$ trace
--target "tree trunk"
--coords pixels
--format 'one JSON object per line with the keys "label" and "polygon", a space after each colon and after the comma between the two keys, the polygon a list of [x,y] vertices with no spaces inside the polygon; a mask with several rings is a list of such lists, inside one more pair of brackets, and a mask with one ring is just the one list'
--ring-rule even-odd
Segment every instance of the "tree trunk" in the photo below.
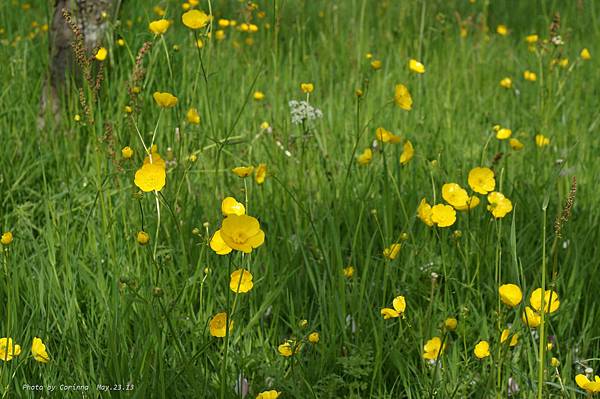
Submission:
{"label": "tree trunk", "polygon": [[83,35],[85,47],[88,53],[94,51],[100,44],[108,27],[109,16],[111,12],[120,1],[116,0],[55,0],[54,12],[49,35],[49,73],[42,92],[40,103],[40,113],[38,119],[38,127],[43,128],[45,124],[45,118],[49,111],[57,123],[60,120],[60,94],[66,80],[67,75],[76,71],[71,43],[74,39],[74,35],[63,15],[63,10],[68,11]]}

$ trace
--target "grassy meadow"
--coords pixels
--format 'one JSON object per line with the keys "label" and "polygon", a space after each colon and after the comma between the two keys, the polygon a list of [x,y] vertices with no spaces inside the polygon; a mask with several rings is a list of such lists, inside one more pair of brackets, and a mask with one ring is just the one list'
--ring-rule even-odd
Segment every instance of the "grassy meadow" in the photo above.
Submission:
{"label": "grassy meadow", "polygon": [[38,0],[7,0],[0,2],[0,256],[0,398],[83,397],[156,398],[588,398],[600,393],[600,228],[600,138],[599,3],[593,0],[418,0],[277,0],[123,1],[117,14],[104,16],[110,27],[100,46],[77,58],[79,74],[66,81],[58,111],[40,112],[40,97],[48,76],[48,34],[53,2]]}

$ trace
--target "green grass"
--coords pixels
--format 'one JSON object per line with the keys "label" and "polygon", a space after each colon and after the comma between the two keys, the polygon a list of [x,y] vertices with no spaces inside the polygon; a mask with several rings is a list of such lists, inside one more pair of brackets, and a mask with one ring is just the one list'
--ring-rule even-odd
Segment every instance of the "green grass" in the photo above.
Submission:
{"label": "green grass", "polygon": [[[545,330],[556,339],[553,350],[545,354],[543,397],[586,397],[573,378],[589,366],[598,374],[600,351],[598,253],[600,214],[597,205],[600,194],[598,69],[599,10],[596,2],[527,1],[315,1],[285,0],[259,1],[252,20],[260,29],[252,35],[227,27],[224,41],[204,38],[205,83],[192,33],[182,25],[180,2],[160,2],[174,22],[161,41],[147,30],[156,2],[127,0],[103,43],[109,50],[104,79],[90,125],[78,99],[78,80],[68,83],[58,124],[49,114],[44,130],[37,130],[40,92],[47,75],[47,35],[30,25],[48,23],[48,2],[31,2],[31,10],[20,11],[21,1],[0,4],[0,161],[0,229],[14,233],[13,244],[2,247],[0,337],[11,337],[23,347],[21,355],[0,365],[0,394],[7,398],[42,397],[22,385],[89,385],[87,397],[184,398],[234,397],[234,384],[240,374],[250,382],[250,398],[267,389],[282,391],[282,398],[473,398],[507,397],[509,377],[518,383],[521,398],[538,397],[538,337],[519,320],[531,292],[541,284],[542,263],[547,263],[546,285],[556,287],[561,309],[546,318]],[[459,212],[452,228],[429,228],[415,216],[420,199],[442,204],[441,186],[453,181],[468,189],[467,175],[475,165],[494,168],[498,189],[511,199],[514,209],[503,219],[493,220],[484,200],[470,213]],[[259,219],[267,240],[249,256],[217,256],[207,244],[223,219],[219,206],[226,195],[246,203],[247,213]],[[148,143],[155,128],[159,153],[170,161],[160,200],[160,227],[153,192],[140,195],[132,180],[145,155],[135,125]],[[252,270],[254,289],[238,296],[224,374],[224,339],[209,335],[209,319],[233,304],[228,271],[242,266]],[[379,125],[412,141],[416,155],[406,167],[398,164],[402,144],[384,144],[368,166],[359,166],[354,157],[372,144]],[[570,60],[569,68],[549,67],[558,50],[529,52],[523,37],[534,32],[547,39],[554,12],[561,12],[562,55]],[[323,111],[323,118],[303,129],[291,123],[288,100],[304,100],[300,82],[314,82],[310,103]],[[145,58],[139,112],[124,113],[135,55],[145,40],[155,44]],[[515,311],[498,304],[498,282],[519,284],[525,299]],[[212,0],[215,23],[220,17],[245,21],[244,2]],[[573,176],[578,177],[575,205],[559,239],[555,237],[554,222],[566,202]],[[288,338],[305,339],[313,330],[321,333],[318,345],[305,342],[299,354],[285,359],[276,348]],[[233,175],[232,167],[267,163],[268,175],[263,185]],[[422,359],[423,344],[433,336],[443,337],[448,346],[435,365]],[[518,152],[493,137],[492,125],[509,126],[526,147]],[[392,104],[395,83],[404,83],[412,93],[414,108],[407,113]],[[399,294],[408,302],[404,318],[384,320],[379,313]],[[51,361],[45,365],[31,359],[30,346],[34,335],[45,341]],[[515,349],[500,349],[499,334],[509,322],[521,336]],[[152,99],[153,91],[169,91],[179,98],[177,107],[160,111]],[[398,258],[386,261],[381,252],[406,232]],[[480,361],[472,354],[476,342],[490,340],[492,357]],[[203,118],[199,126],[187,124],[184,113],[193,105]],[[408,71],[408,59],[420,59],[428,70],[421,76]],[[134,386],[127,392],[99,392],[96,384]],[[448,316],[458,317],[458,330],[447,334],[441,327]],[[150,245],[140,247],[134,236],[142,228],[151,235]],[[537,149],[533,137],[540,132],[552,140],[549,146]],[[364,55],[370,51],[384,66],[374,72]],[[124,161],[119,152],[127,144],[135,150],[134,158]],[[499,23],[507,24],[511,34],[503,38],[494,32]],[[457,17],[467,22],[468,36],[461,39]],[[525,69],[538,73],[535,84],[522,79]],[[503,90],[498,82],[509,75],[515,89]],[[585,63],[578,56],[586,46],[593,58]],[[343,267],[354,266],[354,278],[344,278]],[[266,93],[262,102],[251,99],[255,89]],[[551,356],[560,359],[559,368],[550,367]],[[54,397],[82,397],[62,391]],[[126,39],[126,48],[115,44],[118,37]],[[265,120],[272,130],[260,129]]]}

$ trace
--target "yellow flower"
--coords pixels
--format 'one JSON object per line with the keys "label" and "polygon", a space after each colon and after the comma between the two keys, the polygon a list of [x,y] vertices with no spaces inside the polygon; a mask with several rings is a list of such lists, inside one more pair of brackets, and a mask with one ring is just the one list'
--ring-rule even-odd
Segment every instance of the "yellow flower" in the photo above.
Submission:
{"label": "yellow flower", "polygon": [[43,342],[40,338],[34,336],[31,349],[32,355],[36,361],[43,363],[47,363],[49,361],[49,357],[47,353],[45,344]]}
{"label": "yellow flower", "polygon": [[259,91],[255,91],[253,95],[254,100],[259,101],[263,100],[265,98],[265,94],[263,92]]}
{"label": "yellow flower", "polygon": [[257,166],[255,174],[255,180],[257,184],[263,184],[265,180],[267,173],[267,165],[263,163],[261,163]]}
{"label": "yellow flower", "polygon": [[[215,315],[209,322],[209,328],[211,336],[218,337],[224,337],[226,336],[227,312],[220,312]],[[229,334],[232,331],[234,324],[233,320],[229,319]]]}
{"label": "yellow flower", "polygon": [[11,244],[13,241],[13,236],[12,232],[8,231],[3,233],[0,239],[0,243],[3,245],[7,246]]}
{"label": "yellow flower", "polygon": [[150,22],[148,27],[151,32],[156,35],[161,35],[165,33],[168,29],[170,26],[171,22],[165,19],[161,19]]}
{"label": "yellow flower", "polygon": [[[552,290],[546,290],[544,296],[544,313],[553,313],[559,309],[560,303],[558,296],[556,292]],[[531,293],[529,301],[532,308],[538,312],[542,312],[542,289],[538,288]]]}
{"label": "yellow flower", "polygon": [[552,367],[559,367],[560,363],[559,359],[555,358],[557,357],[552,357],[550,362]]}
{"label": "yellow flower", "polygon": [[385,320],[392,318],[397,318],[402,315],[405,311],[406,307],[405,296],[397,296],[393,301],[393,308],[382,308],[380,312]]}
{"label": "yellow flower", "polygon": [[403,146],[403,151],[400,156],[400,160],[399,160],[401,165],[405,165],[413,158],[414,154],[414,148],[412,144],[409,140],[406,140]]}
{"label": "yellow flower", "polygon": [[278,346],[278,351],[281,355],[285,357],[289,357],[300,352],[301,348],[301,344],[297,344],[295,340],[286,340],[284,343]]}
{"label": "yellow flower", "polygon": [[496,136],[496,138],[500,140],[504,140],[509,138],[512,134],[512,130],[507,128],[501,128],[497,131]]}
{"label": "yellow flower", "polygon": [[232,252],[232,248],[228,246],[222,238],[221,235],[221,231],[217,230],[211,239],[210,244],[211,249],[217,254],[220,255],[226,255]]}
{"label": "yellow flower", "polygon": [[537,34],[533,34],[526,36],[525,41],[529,44],[534,44],[538,42],[539,38]]}
{"label": "yellow flower", "polygon": [[502,218],[512,211],[512,202],[501,193],[499,192],[490,192],[487,197],[489,204],[487,208],[492,214],[496,218]]}
{"label": "yellow flower", "polygon": [[137,242],[141,245],[145,245],[150,241],[150,237],[149,234],[144,231],[139,231],[136,236],[136,238]]}
{"label": "yellow flower", "polygon": [[317,332],[312,332],[308,337],[309,342],[313,344],[317,344],[320,340],[320,334]]}
{"label": "yellow flower", "polygon": [[20,355],[21,351],[21,347],[17,344],[13,345],[13,338],[0,338],[0,360],[9,361],[13,359],[13,357]]}
{"label": "yellow flower", "polygon": [[185,26],[189,28],[194,30],[202,28],[208,24],[211,20],[211,16],[207,15],[203,11],[195,10],[196,9],[185,12],[182,16],[182,21]]}
{"label": "yellow flower", "polygon": [[523,296],[521,290],[517,285],[513,284],[504,284],[499,287],[499,293],[501,301],[505,304],[513,308],[517,306],[521,303]]}
{"label": "yellow flower", "polygon": [[155,191],[161,191],[165,184],[166,180],[166,172],[164,167],[156,163],[145,163],[141,168],[136,171],[134,181],[135,185],[145,192]]}
{"label": "yellow flower", "polygon": [[379,60],[373,60],[370,64],[373,70],[379,70],[382,66],[382,62]]}
{"label": "yellow flower", "polygon": [[250,291],[253,287],[253,281],[252,283],[253,278],[252,274],[248,271],[244,269],[238,269],[233,272],[230,277],[230,288],[233,292],[238,293],[246,293]]}
{"label": "yellow flower", "polygon": [[591,58],[591,54],[587,48],[585,48],[581,50],[580,55],[581,59],[584,60],[590,60]]}
{"label": "yellow flower", "polygon": [[228,216],[224,219],[220,230],[220,234],[224,242],[233,249],[247,253],[251,253],[253,249],[263,245],[265,237],[264,233],[260,228],[258,220],[253,217],[246,215],[237,215],[233,214]]}
{"label": "yellow flower", "polygon": [[414,72],[420,74],[426,73],[425,72],[425,66],[420,62],[414,59],[410,59],[409,62],[409,69]]}
{"label": "yellow flower", "polygon": [[444,328],[448,330],[449,331],[455,331],[457,327],[457,323],[458,323],[457,319],[453,317],[448,317],[444,322]]}
{"label": "yellow flower", "polygon": [[422,353],[423,358],[427,360],[431,360],[435,361],[443,352],[445,348],[445,343],[442,347],[442,340],[436,336],[427,341],[423,349],[423,355]]}
{"label": "yellow flower", "polygon": [[595,375],[594,380],[589,380],[584,374],[579,374],[575,376],[575,380],[578,386],[585,390],[590,394],[600,393],[600,376]]}
{"label": "yellow flower", "polygon": [[423,198],[420,203],[417,210],[417,214],[419,218],[420,219],[428,226],[433,226],[432,213],[432,209],[431,205],[428,204],[425,198]]}
{"label": "yellow flower", "polygon": [[446,202],[454,207],[459,207],[466,206],[469,199],[469,197],[466,191],[456,183],[447,183],[442,186],[442,197]]}
{"label": "yellow flower", "polygon": [[503,24],[501,24],[497,26],[496,31],[499,35],[503,36],[507,36],[508,35],[508,31],[507,27]]}
{"label": "yellow flower", "polygon": [[165,92],[158,92],[158,91],[153,94],[153,97],[155,101],[160,107],[165,108],[171,108],[175,106],[176,105],[178,101],[177,97],[173,96],[171,93]]}
{"label": "yellow flower", "polygon": [[200,124],[200,116],[196,108],[191,108],[187,111],[186,116],[186,118],[189,123],[194,124]]}
{"label": "yellow flower", "polygon": [[157,5],[158,6],[153,7],[153,12],[160,17],[163,17],[166,13],[166,11],[161,7]]}
{"label": "yellow flower", "polygon": [[507,77],[504,77],[500,82],[500,86],[506,89],[508,89],[512,88],[512,82],[511,78]]}
{"label": "yellow flower", "polygon": [[150,150],[152,158],[152,160],[150,160],[150,156],[149,155],[145,156],[143,163],[143,165],[150,164],[154,164],[164,169],[166,169],[166,163],[157,152],[157,149],[155,144]]}
{"label": "yellow flower", "polygon": [[223,30],[218,30],[215,32],[215,36],[216,40],[224,40],[225,38],[225,31]]}
{"label": "yellow flower", "polygon": [[389,247],[384,249],[383,254],[385,258],[392,260],[394,260],[397,256],[401,248],[401,244],[399,243],[394,243]]}
{"label": "yellow flower", "polygon": [[107,58],[108,52],[106,48],[102,47],[100,47],[97,52],[96,51],[95,58],[99,61],[103,61]]}
{"label": "yellow flower", "polygon": [[478,197],[476,196],[472,196],[467,199],[467,200],[465,204],[455,206],[455,209],[461,211],[469,210],[473,209],[479,205],[480,201]]}
{"label": "yellow flower", "polygon": [[361,154],[357,157],[357,162],[362,166],[368,165],[371,162],[373,155],[371,148],[365,148]]}
{"label": "yellow flower", "polygon": [[494,191],[495,185],[494,172],[490,169],[486,167],[475,167],[469,172],[468,179],[468,183],[471,188],[474,191],[480,194],[486,195],[489,192]]}
{"label": "yellow flower", "polygon": [[230,26],[230,21],[222,18],[218,20],[218,23],[219,27],[224,28]]}
{"label": "yellow flower", "polygon": [[196,47],[198,48],[202,48],[204,47],[204,43],[202,39],[198,38],[195,43]]}
{"label": "yellow flower", "polygon": [[232,172],[238,176],[239,177],[244,178],[250,175],[254,171],[254,167],[252,166],[239,166],[241,167],[236,167],[232,169]]}
{"label": "yellow flower", "polygon": [[474,353],[477,358],[479,359],[483,359],[490,356],[489,345],[488,341],[483,340],[476,344],[476,345],[474,349]]}
{"label": "yellow flower", "polygon": [[541,134],[537,134],[535,137],[535,142],[537,147],[542,148],[550,144],[550,139]]}
{"label": "yellow flower", "polygon": [[565,68],[569,65],[569,59],[567,58],[563,58],[558,60],[558,63],[560,67]]}
{"label": "yellow flower", "polygon": [[531,328],[537,328],[541,323],[541,319],[540,315],[533,310],[533,309],[528,306],[527,306],[524,311],[522,315],[522,320],[524,324]]}
{"label": "yellow flower", "polygon": [[454,224],[456,220],[456,212],[452,206],[441,204],[437,204],[431,208],[431,220],[439,227],[448,227]]}
{"label": "yellow flower", "polygon": [[305,93],[311,93],[314,91],[314,87],[313,83],[301,83],[300,87],[302,92]]}
{"label": "yellow flower", "polygon": [[[500,341],[500,343],[505,343],[510,335],[510,330],[508,329],[504,329],[501,334]],[[512,347],[516,346],[518,343],[518,334],[515,333],[511,338],[510,343],[509,341],[509,346]]]}
{"label": "yellow flower", "polygon": [[524,79],[529,81],[534,82],[537,80],[537,76],[536,73],[528,70],[525,70],[523,74]]}
{"label": "yellow flower", "polygon": [[345,277],[349,279],[353,277],[354,273],[354,268],[353,266],[349,266],[343,269],[344,278]]}
{"label": "yellow flower", "polygon": [[120,38],[116,41],[117,45],[121,46],[125,46],[126,43],[124,39]]}
{"label": "yellow flower", "polygon": [[130,159],[133,155],[133,150],[131,147],[127,146],[125,147],[123,147],[121,151],[122,157],[125,159]]}
{"label": "yellow flower", "polygon": [[509,144],[513,150],[517,151],[522,149],[524,146],[524,145],[521,141],[516,138],[510,138],[509,140]]}
{"label": "yellow flower", "polygon": [[408,111],[412,109],[413,100],[408,89],[405,85],[401,84],[397,84],[395,87],[394,101],[397,106],[402,109]]}
{"label": "yellow flower", "polygon": [[376,139],[384,143],[388,143],[387,142],[395,144],[401,141],[401,137],[394,134],[382,127],[378,127],[380,128],[377,128],[375,133],[376,137]]}
{"label": "yellow flower", "polygon": [[282,393],[275,390],[268,390],[270,391],[266,391],[259,393],[256,399],[277,399],[280,395]]}
{"label": "yellow flower", "polygon": [[243,204],[239,202],[233,197],[227,197],[222,201],[221,208],[222,212],[225,217],[232,214],[239,215],[245,215],[245,208]]}

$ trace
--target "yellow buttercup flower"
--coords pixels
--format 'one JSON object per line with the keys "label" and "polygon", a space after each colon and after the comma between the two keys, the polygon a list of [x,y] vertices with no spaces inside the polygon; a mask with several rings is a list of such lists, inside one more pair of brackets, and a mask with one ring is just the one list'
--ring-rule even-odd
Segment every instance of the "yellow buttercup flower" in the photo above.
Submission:
{"label": "yellow buttercup flower", "polygon": [[123,158],[126,159],[130,159],[133,155],[134,152],[132,148],[128,146],[126,146],[122,148],[121,153]]}
{"label": "yellow buttercup flower", "polygon": [[563,58],[558,60],[558,65],[563,68],[567,68],[569,64],[569,59],[567,58]]}
{"label": "yellow buttercup flower", "polygon": [[253,287],[253,281],[252,283],[253,278],[252,274],[248,271],[244,269],[238,269],[233,272],[230,277],[230,288],[233,292],[238,293],[246,293],[250,291]]}
{"label": "yellow buttercup flower", "polygon": [[448,227],[454,224],[456,220],[456,212],[452,206],[448,205],[440,204],[436,204],[431,209],[431,220],[439,227]]}
{"label": "yellow buttercup flower", "polygon": [[308,93],[312,93],[314,91],[314,87],[313,83],[301,83],[300,87],[302,92],[308,94]]}
{"label": "yellow buttercup flower", "polygon": [[238,176],[239,177],[244,178],[250,175],[254,171],[254,167],[252,166],[239,166],[241,167],[236,167],[232,169],[232,172]]}
{"label": "yellow buttercup flower", "polygon": [[258,220],[253,217],[246,215],[237,215],[233,214],[228,216],[224,219],[220,230],[220,234],[224,242],[233,249],[247,253],[251,253],[253,249],[263,245],[265,237],[264,233],[260,228]]}
{"label": "yellow buttercup flower", "polygon": [[191,108],[187,111],[186,116],[186,118],[189,123],[198,125],[199,124],[200,124],[201,119],[199,114],[196,108]]}
{"label": "yellow buttercup flower", "polygon": [[268,390],[270,391],[265,391],[258,394],[256,398],[257,399],[277,399],[280,395],[282,393],[275,390]]}
{"label": "yellow buttercup flower", "polygon": [[413,100],[408,89],[405,85],[401,84],[397,84],[395,87],[394,101],[397,106],[402,109],[408,111],[412,109]]}
{"label": "yellow buttercup flower", "polygon": [[166,179],[166,172],[164,167],[156,163],[145,163],[141,168],[136,171],[134,181],[135,185],[145,192],[156,191],[161,191],[165,185]]}
{"label": "yellow buttercup flower", "polygon": [[320,334],[317,332],[312,332],[308,337],[308,341],[313,344],[317,344],[320,340]]}
{"label": "yellow buttercup flower", "polygon": [[500,84],[501,87],[507,89],[513,88],[512,87],[512,79],[508,77],[504,77],[506,78],[501,79]]}
{"label": "yellow buttercup flower", "polygon": [[[544,296],[544,313],[553,313],[559,309],[560,303],[558,296],[556,292],[552,290],[546,290]],[[538,288],[531,293],[529,301],[532,308],[538,312],[542,312],[542,289]]]}
{"label": "yellow buttercup flower", "polygon": [[381,69],[382,65],[382,61],[378,60],[373,60],[370,64],[372,69],[377,70]]}
{"label": "yellow buttercup flower", "polygon": [[444,344],[442,347],[442,340],[436,336],[427,341],[424,346],[422,355],[424,359],[429,360],[435,361],[438,357],[442,355],[446,345]]}
{"label": "yellow buttercup flower", "polygon": [[150,237],[149,234],[144,231],[140,231],[136,234],[136,238],[137,242],[141,245],[146,245],[150,241]]}
{"label": "yellow buttercup flower", "polygon": [[410,59],[409,62],[409,69],[414,72],[420,74],[426,73],[425,72],[425,66],[420,62],[414,59]]}
{"label": "yellow buttercup flower", "polygon": [[398,143],[401,141],[401,137],[396,135],[382,127],[378,127],[380,128],[377,128],[375,133],[376,137],[376,139],[384,143],[394,143],[392,144]]}
{"label": "yellow buttercup flower", "polygon": [[417,214],[419,218],[420,219],[429,227],[433,226],[434,223],[432,219],[432,208],[430,204],[428,204],[425,198],[423,198],[420,203],[417,209]]}
{"label": "yellow buttercup flower", "polygon": [[449,331],[455,331],[457,327],[458,322],[456,318],[452,317],[448,317],[444,322],[444,328]]}
{"label": "yellow buttercup flower", "polygon": [[267,166],[265,163],[261,163],[257,166],[255,174],[255,180],[257,184],[263,184],[265,180],[267,173]]}
{"label": "yellow buttercup flower", "polygon": [[43,363],[47,363],[49,361],[49,357],[46,348],[46,346],[40,338],[34,336],[31,349],[32,355],[36,361]]}
{"label": "yellow buttercup flower", "polygon": [[586,48],[585,48],[581,50],[580,55],[581,59],[584,60],[589,60],[591,59],[591,55],[590,51]]}
{"label": "yellow buttercup flower", "polygon": [[552,357],[550,362],[552,367],[559,367],[560,363],[559,359],[555,358],[557,357]]}
{"label": "yellow buttercup flower", "polygon": [[281,355],[285,357],[289,357],[300,352],[301,348],[301,344],[297,344],[295,340],[286,340],[284,343],[278,346],[278,351]]}
{"label": "yellow buttercup flower", "polygon": [[[504,329],[501,334],[500,341],[500,343],[503,343],[507,341],[510,335],[510,330],[508,329]],[[508,346],[512,347],[516,346],[518,343],[518,334],[513,334],[510,341]]]}
{"label": "yellow buttercup flower", "polygon": [[539,38],[540,37],[536,34],[532,34],[527,36],[526,35],[525,41],[529,44],[534,44],[538,42]]}
{"label": "yellow buttercup flower", "polygon": [[537,80],[537,76],[536,73],[532,72],[533,71],[525,70],[523,74],[524,79],[528,81],[534,82]]}
{"label": "yellow buttercup flower", "polygon": [[97,52],[96,51],[95,58],[99,61],[103,61],[107,58],[108,52],[108,50],[104,47],[100,47]]}
{"label": "yellow buttercup flower", "polygon": [[227,216],[232,214],[239,215],[245,215],[245,208],[243,204],[239,202],[233,197],[226,197],[222,202],[221,206],[221,210],[224,216]]}
{"label": "yellow buttercup flower", "polygon": [[589,380],[586,376],[582,374],[577,374],[575,380],[578,386],[587,391],[590,395],[593,394],[600,393],[600,376],[596,375],[593,380]]}
{"label": "yellow buttercup flower", "polygon": [[193,30],[202,28],[207,25],[210,21],[212,17],[201,11],[193,9],[193,10],[188,11],[182,15],[182,21],[185,26]]}
{"label": "yellow buttercup flower", "polygon": [[220,255],[226,255],[232,252],[232,248],[226,244],[224,240],[222,239],[220,230],[217,230],[211,239],[210,244],[211,249],[217,254]]}
{"label": "yellow buttercup flower", "polygon": [[222,18],[218,20],[218,23],[219,27],[223,28],[231,26],[230,25],[230,21]]}
{"label": "yellow buttercup flower", "polygon": [[161,7],[157,5],[153,7],[153,12],[160,17],[163,17],[166,13],[166,11]]}
{"label": "yellow buttercup flower", "polygon": [[479,359],[483,359],[490,356],[489,345],[488,341],[483,340],[476,344],[476,345],[474,349],[474,353],[477,358]]}
{"label": "yellow buttercup flower", "polygon": [[468,193],[461,187],[456,183],[447,183],[442,186],[442,198],[449,204],[454,207],[461,207],[466,206],[469,199]]}
{"label": "yellow buttercup flower", "polygon": [[255,91],[253,95],[254,100],[258,101],[262,101],[265,97],[265,94],[263,92],[259,91]]}
{"label": "yellow buttercup flower", "polygon": [[399,160],[401,165],[405,165],[413,158],[414,154],[414,148],[410,140],[406,140],[403,146],[403,151],[400,156]]}
{"label": "yellow buttercup flower", "polygon": [[503,36],[507,36],[508,34],[508,29],[505,24],[501,24],[497,26],[496,31],[499,35]]}
{"label": "yellow buttercup flower", "polygon": [[496,218],[503,218],[507,214],[513,210],[512,202],[501,193],[499,192],[490,192],[487,197],[489,204],[487,208],[492,214]]}
{"label": "yellow buttercup flower", "polygon": [[8,231],[3,233],[0,239],[0,243],[3,245],[7,246],[11,244],[13,241],[13,236],[12,232]]}
{"label": "yellow buttercup flower", "polygon": [[512,134],[512,130],[507,128],[501,128],[497,131],[496,135],[496,138],[500,140],[504,140],[510,138],[510,137]]}
{"label": "yellow buttercup flower", "polygon": [[393,308],[385,308],[381,309],[381,314],[384,319],[397,318],[403,315],[405,311],[406,307],[405,296],[397,296],[393,301]]}
{"label": "yellow buttercup flower", "polygon": [[361,154],[357,157],[357,162],[362,166],[368,165],[371,162],[373,155],[371,148],[365,148]]}
{"label": "yellow buttercup flower", "polygon": [[[219,337],[221,338],[226,336],[227,312],[220,312],[215,315],[209,322],[209,330],[211,335],[215,337]],[[229,334],[232,331],[234,324],[233,320],[229,319]]]}
{"label": "yellow buttercup flower", "polygon": [[521,141],[516,138],[510,138],[509,140],[509,144],[513,150],[517,151],[522,149],[524,146],[524,145]]}
{"label": "yellow buttercup flower", "polygon": [[459,211],[464,211],[473,209],[479,205],[480,203],[480,199],[476,196],[472,196],[467,199],[466,203],[459,205],[454,206],[455,209]]}
{"label": "yellow buttercup flower", "polygon": [[355,271],[353,266],[349,266],[343,269],[344,278],[345,277],[349,279],[353,277]]}
{"label": "yellow buttercup flower", "polygon": [[158,92],[158,91],[152,94],[155,101],[160,107],[165,108],[171,108],[177,105],[178,99],[170,93],[166,92]]}
{"label": "yellow buttercup flower", "polygon": [[472,190],[480,194],[486,195],[489,192],[493,191],[495,187],[495,183],[494,172],[490,169],[486,167],[475,167],[469,172],[468,179],[468,183]]}
{"label": "yellow buttercup flower", "polygon": [[390,245],[390,247],[384,249],[383,254],[384,257],[390,260],[394,260],[397,256],[401,248],[401,244],[399,243],[394,243]]}
{"label": "yellow buttercup flower", "polygon": [[528,306],[527,306],[524,311],[522,315],[522,322],[530,328],[537,328],[541,323],[541,319],[540,315],[533,310],[533,309]]}
{"label": "yellow buttercup flower", "polygon": [[166,164],[165,160],[161,158],[160,154],[158,154],[157,149],[155,144],[150,150],[151,155],[152,159],[151,160],[149,155],[145,156],[143,163],[143,165],[150,164],[154,164],[164,169],[166,169]]}
{"label": "yellow buttercup flower", "polygon": [[0,359],[6,362],[11,360],[15,357],[20,355],[21,351],[21,347],[17,344],[13,345],[13,338],[0,338]]}
{"label": "yellow buttercup flower", "polygon": [[541,134],[537,134],[535,137],[535,142],[537,147],[542,148],[550,144],[550,139],[547,137]]}
{"label": "yellow buttercup flower", "polygon": [[523,295],[521,289],[517,285],[513,284],[504,284],[499,287],[499,293],[501,301],[505,304],[513,308],[517,306],[521,303]]}
{"label": "yellow buttercup flower", "polygon": [[168,29],[172,23],[168,20],[164,19],[161,19],[150,22],[148,27],[151,32],[156,35],[161,35],[165,33]]}

